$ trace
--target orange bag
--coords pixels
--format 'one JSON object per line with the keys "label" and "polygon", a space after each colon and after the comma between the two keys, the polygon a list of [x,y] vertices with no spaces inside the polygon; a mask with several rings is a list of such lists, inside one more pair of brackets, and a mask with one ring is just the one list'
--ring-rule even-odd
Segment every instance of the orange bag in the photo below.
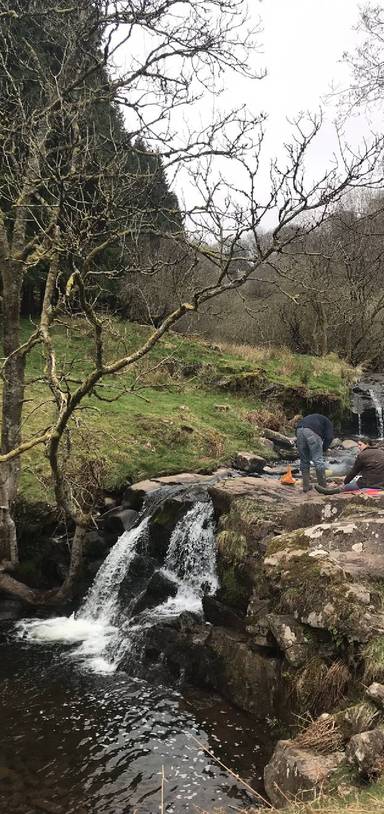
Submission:
{"label": "orange bag", "polygon": [[287,471],[287,473],[282,476],[280,480],[280,482],[284,485],[295,485],[296,481],[293,476],[292,473],[291,469],[291,465],[289,465]]}

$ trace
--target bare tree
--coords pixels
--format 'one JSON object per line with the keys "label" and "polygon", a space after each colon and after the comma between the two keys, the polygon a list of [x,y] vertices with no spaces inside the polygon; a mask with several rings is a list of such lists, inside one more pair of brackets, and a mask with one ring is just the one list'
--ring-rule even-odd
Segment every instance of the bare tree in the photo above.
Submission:
{"label": "bare tree", "polygon": [[[1,122],[0,266],[3,298],[3,386],[0,503],[0,557],[17,561],[17,542],[12,510],[22,453],[43,445],[49,460],[58,507],[75,523],[69,574],[55,597],[68,595],[79,568],[85,535],[93,514],[93,489],[74,485],[69,475],[72,459],[71,431],[86,397],[103,398],[102,384],[143,359],[179,320],[220,295],[238,292],[245,283],[263,279],[263,270],[291,244],[299,229],[310,231],[325,220],[331,207],[349,188],[371,181],[383,143],[377,138],[359,154],[345,153],[341,173],[334,167],[315,181],[306,183],[303,170],[305,155],[320,127],[320,122],[298,123],[296,140],[288,148],[284,166],[272,165],[270,192],[261,203],[257,187],[262,145],[261,119],[255,120],[242,110],[233,110],[192,132],[171,131],[170,114],[183,104],[191,104],[224,67],[247,74],[247,48],[252,42],[244,32],[246,9],[243,0],[131,0],[82,0],[74,7],[61,0],[53,4],[37,0],[0,0]],[[170,310],[137,349],[120,348],[112,353],[106,342],[106,320],[98,306],[98,283],[103,272],[103,253],[113,246],[122,264],[131,262],[133,245],[138,246],[147,234],[173,247],[165,261],[171,268],[175,258],[183,258],[185,286],[178,287]],[[185,213],[182,226],[170,211],[162,225],[137,197],[138,175],[130,161],[138,135],[149,143],[155,140],[167,170],[189,172],[198,197]],[[93,336],[93,358],[84,375],[74,375],[66,359],[60,359],[54,326],[75,312],[82,314]],[[22,427],[26,386],[25,365],[29,352],[38,345],[45,360],[40,380],[46,386],[51,412],[42,414],[39,431],[29,436]],[[44,268],[45,288],[40,320],[23,343],[20,333],[20,306],[23,278],[39,265]],[[94,116],[113,101],[126,108],[127,136],[120,136],[110,113],[100,136]],[[33,603],[43,598],[2,572],[0,589],[14,592]],[[211,274],[204,282],[194,275],[200,258],[209,259]],[[276,227],[265,240],[261,224],[269,212],[275,212]],[[133,268],[136,275],[149,273],[146,253]],[[253,238],[252,251],[238,252],[248,234]],[[121,50],[130,56],[122,69],[117,68],[117,56]],[[135,37],[139,30],[145,39],[144,51],[137,51]],[[164,271],[163,262],[150,263],[153,274]]]}

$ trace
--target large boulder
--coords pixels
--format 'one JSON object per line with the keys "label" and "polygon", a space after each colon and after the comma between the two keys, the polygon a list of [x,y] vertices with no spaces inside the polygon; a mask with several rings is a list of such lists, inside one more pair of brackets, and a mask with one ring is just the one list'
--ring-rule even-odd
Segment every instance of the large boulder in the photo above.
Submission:
{"label": "large boulder", "polygon": [[301,624],[295,619],[293,615],[284,615],[271,613],[266,615],[266,622],[270,632],[276,641],[288,662],[293,666],[297,667],[305,663],[309,658],[313,649],[312,640]]}
{"label": "large boulder", "polygon": [[349,530],[354,524],[343,524],[341,532],[339,524],[325,524],[314,528],[302,529],[277,537],[269,543],[264,565],[268,579],[279,595],[279,606],[282,612],[294,614],[297,619],[313,628],[337,632],[337,636],[344,636],[350,641],[365,642],[374,636],[384,632],[384,615],[376,590],[366,582],[355,582],[347,572],[343,558],[347,553],[343,550],[333,549],[329,552],[323,542],[325,532],[329,532],[330,540],[339,539],[342,547],[347,538],[353,544]]}
{"label": "large boulder", "polygon": [[382,726],[369,731],[358,734],[352,737],[347,747],[347,756],[350,762],[355,765],[361,775],[365,777],[370,777],[375,776],[378,772],[380,764],[382,764],[384,757],[384,727]]}
{"label": "large boulder", "polygon": [[271,760],[264,769],[264,780],[266,792],[273,806],[280,808],[287,806],[293,801],[306,801],[315,799],[319,792],[330,779],[336,770],[344,760],[344,755],[340,752],[334,752],[330,754],[319,754],[299,748],[291,741],[279,741],[276,747]]}
{"label": "large boulder", "polygon": [[279,660],[262,654],[251,649],[248,637],[239,633],[221,628],[213,628],[206,644],[210,652],[214,657],[215,668],[210,677],[211,686],[218,691],[232,703],[244,710],[252,713],[260,720],[264,720],[266,716],[273,716],[276,710],[277,695],[280,681],[280,664]]}
{"label": "large boulder", "polygon": [[266,463],[266,459],[256,454],[249,452],[237,452],[233,460],[233,467],[238,470],[243,471],[247,473],[258,473],[262,472]]}
{"label": "large boulder", "polygon": [[279,432],[266,428],[264,431],[264,436],[269,440],[271,440],[276,447],[289,450],[295,445],[295,438],[291,438]]}
{"label": "large boulder", "polygon": [[208,594],[205,594],[202,601],[205,620],[211,624],[217,626],[224,627],[240,631],[244,631],[245,623],[243,618],[230,607],[224,604],[214,597]]}

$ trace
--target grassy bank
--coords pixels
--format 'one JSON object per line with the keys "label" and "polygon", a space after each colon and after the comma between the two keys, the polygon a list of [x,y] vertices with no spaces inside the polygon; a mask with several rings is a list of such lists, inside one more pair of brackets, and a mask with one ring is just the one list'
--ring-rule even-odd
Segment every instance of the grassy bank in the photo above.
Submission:
{"label": "grassy bank", "polygon": [[[366,790],[335,799],[325,796],[312,803],[302,804],[298,803],[283,809],[284,814],[384,814],[384,780],[379,781],[370,785]],[[277,814],[278,809],[265,809],[255,808],[247,812],[247,814]]]}
{"label": "grassy bank", "polygon": [[[284,415],[279,406],[278,389],[296,387],[310,396],[324,395],[344,400],[356,372],[331,355],[323,359],[307,356],[297,356],[283,349],[257,349],[246,346],[213,345],[174,333],[166,337],[147,358],[114,379],[105,380],[97,395],[85,399],[73,425],[72,455],[74,469],[85,460],[102,461],[106,486],[113,487],[131,478],[135,480],[156,475],[186,471],[206,471],[229,460],[237,449],[248,449],[261,453],[266,452],[260,437],[264,426],[284,423]],[[83,320],[73,319],[70,324],[56,327],[55,336],[59,372],[72,388],[92,366],[93,343],[90,328]],[[28,358],[26,399],[23,423],[24,438],[49,425],[52,409],[52,396],[42,378],[44,366],[41,350],[37,345]],[[49,469],[42,447],[23,456],[22,493],[30,500],[50,497]],[[147,327],[109,320],[106,345],[106,360],[138,348],[151,331]],[[24,341],[34,328],[27,321],[23,326]]]}

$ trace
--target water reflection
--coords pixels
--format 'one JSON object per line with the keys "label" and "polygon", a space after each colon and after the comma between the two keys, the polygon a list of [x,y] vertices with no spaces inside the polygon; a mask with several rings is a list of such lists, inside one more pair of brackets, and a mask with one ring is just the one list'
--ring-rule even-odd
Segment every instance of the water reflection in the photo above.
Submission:
{"label": "water reflection", "polygon": [[128,677],[121,673],[105,676],[84,672],[65,657],[65,649],[57,645],[47,645],[38,649],[9,635],[0,642],[0,691],[1,715],[0,751],[0,811],[9,814],[33,814],[41,811],[50,814],[70,814],[92,812],[99,814],[151,814],[159,810],[162,765],[166,776],[165,793],[167,814],[180,814],[222,805],[225,811],[231,803],[240,808],[250,802],[250,798],[232,778],[212,761],[192,740],[191,735],[209,746],[222,760],[259,788],[264,749],[270,740],[268,732],[255,734],[252,720],[219,701],[194,691],[184,700],[173,690]]}

